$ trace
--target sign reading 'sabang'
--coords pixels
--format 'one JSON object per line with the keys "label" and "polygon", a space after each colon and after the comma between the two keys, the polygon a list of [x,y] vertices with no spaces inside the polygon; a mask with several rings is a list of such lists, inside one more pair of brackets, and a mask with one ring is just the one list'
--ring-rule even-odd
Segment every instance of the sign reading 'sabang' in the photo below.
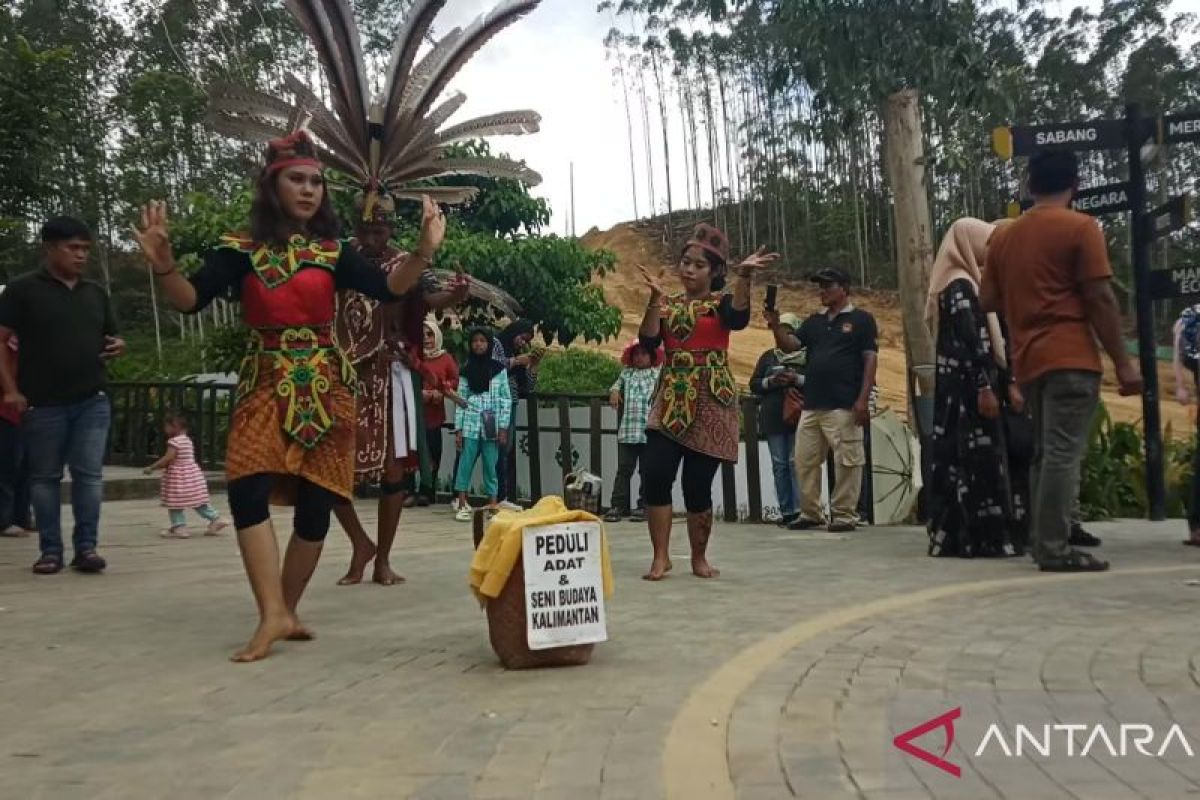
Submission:
{"label": "sign reading 'sabang'", "polygon": [[1079,151],[1122,148],[1126,146],[1123,120],[1093,120],[1036,126],[1007,126],[993,129],[993,149],[1002,158],[1007,159],[1032,155],[1039,150],[1054,149]]}

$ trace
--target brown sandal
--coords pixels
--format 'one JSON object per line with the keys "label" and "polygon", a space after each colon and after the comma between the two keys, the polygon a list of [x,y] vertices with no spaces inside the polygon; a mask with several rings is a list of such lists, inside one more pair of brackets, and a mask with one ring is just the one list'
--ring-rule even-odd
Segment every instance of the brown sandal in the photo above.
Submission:
{"label": "brown sandal", "polygon": [[49,575],[56,574],[62,571],[64,565],[61,556],[42,554],[32,567],[32,573],[42,575]]}

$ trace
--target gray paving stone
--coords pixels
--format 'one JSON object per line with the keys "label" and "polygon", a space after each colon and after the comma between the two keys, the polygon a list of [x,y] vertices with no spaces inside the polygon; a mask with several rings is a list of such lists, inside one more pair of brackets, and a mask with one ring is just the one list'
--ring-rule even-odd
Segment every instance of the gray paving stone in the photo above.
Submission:
{"label": "gray paving stone", "polygon": [[[726,573],[715,585],[678,575],[656,586],[637,580],[646,558],[644,530],[625,524],[610,529],[618,592],[610,606],[611,641],[598,647],[590,666],[574,669],[505,674],[490,651],[484,617],[464,586],[470,555],[468,532],[443,510],[406,512],[396,562],[410,582],[398,587],[336,587],[349,551],[336,528],[301,611],[319,635],[315,643],[286,643],[264,664],[238,667],[224,660],[252,629],[254,613],[232,537],[167,542],[156,537],[163,513],[152,500],[106,503],[103,549],[113,566],[94,580],[67,573],[44,580],[28,574],[33,542],[0,539],[0,766],[4,796],[53,798],[240,797],[602,798],[609,800],[662,797],[664,742],[677,712],[694,688],[745,649],[804,619],[933,586],[1034,575],[1027,564],[928,560],[921,530],[869,531],[839,540],[795,537],[768,529],[719,529],[714,557]],[[965,797],[968,786],[988,797],[1061,797],[1063,789],[1031,761],[975,763],[958,745],[951,755],[967,770],[958,783],[921,763],[919,775],[890,742],[900,728],[893,706],[910,696],[913,724],[969,696],[960,737],[976,732],[982,717],[1040,721],[1068,713],[1104,713],[1116,721],[1154,706],[1164,719],[1200,723],[1199,654],[1187,594],[1176,577],[1114,576],[957,596],[943,606],[910,608],[823,632],[768,666],[739,698],[729,723],[726,765],[740,797]],[[1186,796],[1198,786],[1194,763],[1104,763],[1097,774],[1053,759],[1045,768],[1072,787],[1075,797]],[[1176,565],[1194,554],[1179,552],[1173,526],[1097,526],[1117,567]],[[359,508],[369,528],[375,511],[365,503]]]}

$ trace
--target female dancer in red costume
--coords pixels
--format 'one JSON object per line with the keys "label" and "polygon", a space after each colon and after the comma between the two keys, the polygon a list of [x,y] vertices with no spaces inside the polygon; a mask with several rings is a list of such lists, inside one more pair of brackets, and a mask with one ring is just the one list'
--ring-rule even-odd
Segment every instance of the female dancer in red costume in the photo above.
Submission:
{"label": "female dancer in red costume", "polygon": [[701,223],[683,249],[677,270],[684,292],[667,296],[658,280],[640,268],[651,295],[639,333],[642,345],[652,352],[665,345],[666,359],[653,400],[647,426],[647,442],[640,466],[654,559],[644,579],[660,581],[671,568],[669,542],[672,524],[672,490],[680,466],[693,573],[700,578],[716,578],[720,572],[707,561],[707,547],[713,524],[712,483],[721,462],[737,462],[739,437],[737,389],[727,363],[730,332],[744,329],[749,323],[752,272],[773,263],[779,256],[762,248],[738,265],[731,293],[722,293],[728,272],[728,241],[722,231]]}
{"label": "female dancer in red costume", "polygon": [[[393,301],[413,288],[444,238],[445,219],[431,200],[425,196],[419,247],[397,269],[386,275],[338,238],[338,224],[330,204],[316,148],[303,130],[268,143],[266,164],[258,180],[248,233],[226,235],[190,279],[178,273],[170,245],[165,204],[153,202],[144,209],[136,236],[166,298],[179,312],[195,313],[231,290],[240,295],[245,321],[251,332],[249,350],[241,366],[226,458],[229,498],[243,560],[260,615],[259,625],[246,646],[232,657],[237,662],[255,661],[267,656],[273,643],[282,639],[310,639],[313,635],[297,620],[296,607],[317,563],[335,500],[352,496],[356,421],[353,368],[334,342],[335,291],[348,288],[382,301]],[[280,571],[278,547],[268,508],[270,502],[295,506],[294,529]]]}

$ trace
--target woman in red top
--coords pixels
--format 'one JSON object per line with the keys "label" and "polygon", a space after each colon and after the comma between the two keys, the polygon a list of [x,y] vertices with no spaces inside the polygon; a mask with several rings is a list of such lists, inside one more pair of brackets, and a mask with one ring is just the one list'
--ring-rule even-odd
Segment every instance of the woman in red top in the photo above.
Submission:
{"label": "woman in red top", "polygon": [[647,518],[654,555],[646,580],[660,581],[671,568],[669,543],[672,521],[672,491],[680,462],[693,574],[703,578],[717,577],[720,572],[709,564],[705,553],[712,529],[712,483],[721,462],[737,462],[739,430],[736,386],[728,366],[729,332],[743,329],[749,324],[752,271],[773,263],[779,256],[762,248],[738,265],[732,293],[720,293],[726,284],[728,241],[722,231],[701,223],[683,249],[677,273],[685,291],[667,297],[659,281],[640,268],[651,295],[639,333],[642,344],[651,352],[664,345],[666,358],[647,423],[647,443],[642,459],[641,474],[647,508]]}
{"label": "woman in red top", "polygon": [[424,349],[421,373],[423,382],[424,416],[431,471],[431,479],[428,486],[421,486],[421,504],[426,505],[436,502],[437,481],[443,450],[443,427],[446,421],[446,392],[457,392],[460,377],[457,361],[443,348],[443,334],[433,317],[427,317],[424,322]]}
{"label": "woman in red top", "polygon": [[[266,164],[258,179],[248,234],[227,234],[190,279],[178,273],[169,241],[165,204],[153,203],[144,208],[137,238],[168,301],[181,312],[195,313],[231,290],[240,295],[251,344],[242,363],[226,458],[229,500],[243,560],[260,611],[260,623],[246,647],[233,656],[234,661],[256,661],[266,656],[275,640],[312,638],[296,617],[296,607],[316,565],[336,498],[351,498],[356,418],[353,369],[334,341],[335,291],[349,288],[385,302],[399,299],[415,285],[443,239],[445,220],[429,198],[424,198],[422,233],[417,249],[397,269],[386,275],[337,238],[339,230],[313,143],[304,131],[299,131],[268,144]],[[268,509],[270,501],[295,506],[294,529],[280,573],[278,548]]]}

